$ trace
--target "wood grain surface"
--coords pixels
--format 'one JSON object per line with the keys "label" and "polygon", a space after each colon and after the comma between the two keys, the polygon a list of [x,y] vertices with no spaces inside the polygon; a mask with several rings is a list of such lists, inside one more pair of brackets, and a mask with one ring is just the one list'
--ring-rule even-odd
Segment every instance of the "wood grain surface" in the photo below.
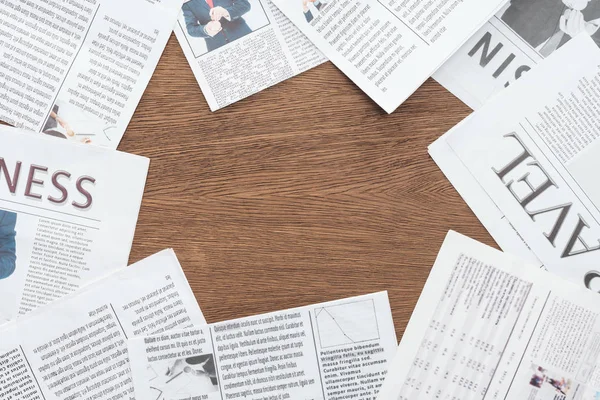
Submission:
{"label": "wood grain surface", "polygon": [[399,340],[402,335],[446,232],[451,228],[493,246],[491,238],[428,155],[427,146],[470,113],[470,109],[434,81],[429,79],[412,97],[391,115],[387,115],[330,62],[217,112],[211,113],[174,36],[170,41],[119,149],[151,158],[150,170],[130,259],[133,263],[164,248],[174,248],[208,323],[384,290],[388,290]]}

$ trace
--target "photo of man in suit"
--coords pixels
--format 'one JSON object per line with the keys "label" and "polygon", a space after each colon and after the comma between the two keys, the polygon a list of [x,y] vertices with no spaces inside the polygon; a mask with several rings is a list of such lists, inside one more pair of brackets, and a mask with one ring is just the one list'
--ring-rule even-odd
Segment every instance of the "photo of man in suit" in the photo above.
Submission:
{"label": "photo of man in suit", "polygon": [[572,38],[583,32],[589,34],[600,46],[600,0],[512,0],[509,6],[500,18],[543,56],[547,56]]}
{"label": "photo of man in suit", "polygon": [[15,231],[17,215],[16,213],[0,210],[0,280],[10,277],[14,272],[16,268],[16,231]]}
{"label": "photo of man in suit", "polygon": [[182,7],[185,24],[187,32],[191,37],[204,38],[207,49],[209,52],[234,41],[252,32],[252,31],[242,16],[250,11],[251,5],[249,0],[188,0]]}

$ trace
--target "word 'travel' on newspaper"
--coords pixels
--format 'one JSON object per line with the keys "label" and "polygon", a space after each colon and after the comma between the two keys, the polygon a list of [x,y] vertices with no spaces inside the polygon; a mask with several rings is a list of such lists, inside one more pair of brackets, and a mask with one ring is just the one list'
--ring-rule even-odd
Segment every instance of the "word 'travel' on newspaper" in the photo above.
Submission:
{"label": "word 'travel' on newspaper", "polygon": [[215,111],[323,63],[327,60],[316,47],[268,0],[188,0],[184,3],[174,31],[211,110]]}
{"label": "word 'travel' on newspaper", "polygon": [[127,344],[127,339],[139,335],[145,335],[205,324],[205,320],[173,251],[165,250],[110,275],[83,288],[78,292],[39,309],[0,328],[0,395],[1,399],[92,400],[96,399],[129,400],[134,398]]}
{"label": "word 'travel' on newspaper", "polygon": [[160,398],[166,400],[198,399],[213,400],[241,398],[254,399],[374,399],[384,381],[389,362],[394,354],[397,344],[387,292],[373,294],[270,313],[145,337],[139,336],[128,341],[136,397],[140,399]]}
{"label": "word 'travel' on newspaper", "polygon": [[402,103],[427,79],[487,21],[503,6],[505,0],[435,0],[429,1],[411,0],[405,1],[385,0],[272,0],[277,7],[343,72],[388,113],[392,112]]}
{"label": "word 'travel' on newspaper", "polygon": [[5,126],[0,126],[1,149],[0,154],[0,324],[74,291],[85,283],[105,275],[115,269],[127,265],[145,184],[149,163],[147,158],[98,147],[64,141]]}
{"label": "word 'travel' on newspaper", "polygon": [[584,34],[572,39],[517,82],[496,96],[471,116],[430,146],[430,154],[504,251],[520,255],[531,261],[536,260],[549,270],[596,291],[600,290],[600,195],[596,174],[600,164],[600,50],[589,36]]}
{"label": "word 'travel' on newspaper", "polygon": [[30,1],[18,0],[2,0],[0,10],[0,120],[17,127],[61,138],[113,148],[117,147],[152,75],[169,38],[181,4],[181,0],[89,0],[67,1],[43,0]]}
{"label": "word 'travel' on newspaper", "polygon": [[454,232],[449,232],[437,258],[390,367],[377,400],[428,400],[441,399],[502,400],[506,399],[557,400],[594,399],[600,395],[600,380],[597,373],[600,362],[600,309],[596,294],[516,258]]}
{"label": "word 'travel' on newspaper", "polygon": [[[511,0],[433,75],[436,80],[473,109],[477,109],[487,102],[492,96],[513,83],[574,37],[581,33],[588,33],[600,45],[600,3],[594,0]],[[588,55],[583,53],[578,55],[578,59],[584,58]]]}

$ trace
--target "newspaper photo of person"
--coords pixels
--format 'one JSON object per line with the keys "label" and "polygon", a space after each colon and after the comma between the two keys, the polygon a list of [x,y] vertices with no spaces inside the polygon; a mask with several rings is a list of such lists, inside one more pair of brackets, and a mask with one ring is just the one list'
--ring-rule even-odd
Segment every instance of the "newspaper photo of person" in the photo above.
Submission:
{"label": "newspaper photo of person", "polygon": [[199,54],[211,52],[247,35],[269,23],[259,0],[189,0],[182,5],[182,24],[191,46],[194,42],[194,53]]}
{"label": "newspaper photo of person", "polygon": [[524,40],[542,55],[546,57],[572,38],[585,31],[600,45],[600,0],[512,0],[501,19]]}
{"label": "newspaper photo of person", "polygon": [[59,113],[60,108],[59,104],[54,104],[53,108],[48,117],[42,129],[42,133],[51,136],[66,139],[77,140],[87,144],[92,143],[91,139],[86,137],[80,139],[65,117]]}
{"label": "newspaper photo of person", "polygon": [[550,396],[555,399],[567,399],[574,386],[572,380],[558,375],[558,374],[551,372],[547,369],[537,365],[532,365],[531,367],[533,371],[529,384],[531,387],[536,388],[529,398],[536,399],[543,399],[550,398]]}
{"label": "newspaper photo of person", "polygon": [[315,13],[321,12],[322,8],[327,4],[324,1],[320,0],[301,0],[302,2],[302,7],[305,18],[308,23],[311,23],[315,16],[309,5],[312,4],[314,9]]}
{"label": "newspaper photo of person", "polygon": [[16,268],[16,229],[17,215],[16,213],[3,210],[0,210],[0,280],[6,279],[14,273]]}

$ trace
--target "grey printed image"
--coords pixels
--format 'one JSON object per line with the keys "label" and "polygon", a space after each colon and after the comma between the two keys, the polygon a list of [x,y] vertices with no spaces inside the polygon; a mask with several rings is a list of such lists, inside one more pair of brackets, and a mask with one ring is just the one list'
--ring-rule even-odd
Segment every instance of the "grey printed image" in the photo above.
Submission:
{"label": "grey printed image", "polygon": [[305,18],[308,23],[312,22],[316,15],[324,8],[326,4],[326,0],[301,0],[302,4],[302,8]]}
{"label": "grey printed image", "polygon": [[16,268],[16,228],[17,215],[16,213],[3,210],[0,210],[0,280],[10,277],[14,272]]}
{"label": "grey printed image", "polygon": [[153,399],[158,400],[179,400],[215,392],[219,390],[218,379],[215,366],[213,354],[201,354],[201,355],[162,361],[153,363],[148,366],[150,388],[153,393]]}
{"label": "grey printed image", "polygon": [[539,52],[545,58],[572,38],[586,31],[600,46],[600,0],[513,0],[500,18],[531,46]]}
{"label": "grey printed image", "polygon": [[218,49],[238,40],[267,25],[269,21],[261,3],[257,0],[187,0],[182,7],[182,14],[179,23],[196,58],[197,57]]}

